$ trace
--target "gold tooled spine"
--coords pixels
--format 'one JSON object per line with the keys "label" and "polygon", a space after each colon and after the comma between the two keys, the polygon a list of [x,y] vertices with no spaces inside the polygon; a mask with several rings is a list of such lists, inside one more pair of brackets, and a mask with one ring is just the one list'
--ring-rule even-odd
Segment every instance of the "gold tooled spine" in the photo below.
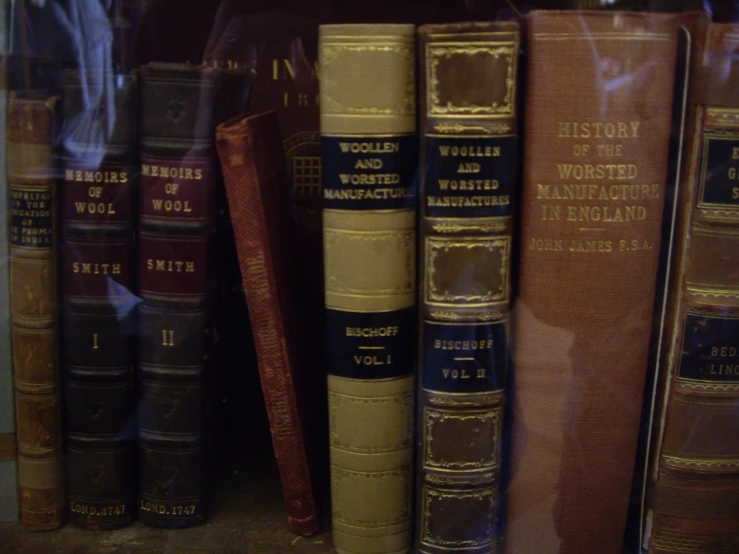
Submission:
{"label": "gold tooled spine", "polygon": [[[369,552],[377,554],[402,554],[411,548],[413,464],[412,452],[413,390],[412,362],[389,373],[379,373],[388,367],[367,368],[361,379],[354,375],[365,359],[379,364],[392,363],[373,355],[394,346],[357,346],[345,336],[337,335],[337,344],[329,346],[328,357],[335,356],[333,346],[353,352],[339,372],[328,370],[332,508],[334,544],[338,554]],[[340,140],[365,145],[374,140],[386,141],[390,148],[413,139],[416,130],[415,95],[415,28],[411,25],[327,25],[320,28],[319,51],[321,130],[324,143],[324,187],[335,171],[325,156],[326,142]],[[358,197],[343,203],[340,209],[325,200],[331,197],[324,191],[324,238],[326,309],[340,319],[384,317],[411,312],[415,304],[415,253],[416,231],[414,188],[406,177],[392,175],[395,184],[386,189],[407,196],[404,205],[366,202]],[[346,187],[346,194],[361,191],[373,194],[382,186],[359,186]],[[381,164],[371,155],[358,157],[357,164]],[[401,332],[413,337],[412,320],[402,326]],[[354,166],[355,174],[375,175],[362,169]],[[400,348],[413,349],[410,339]]]}
{"label": "gold tooled spine", "polygon": [[519,26],[513,22],[425,25],[419,28],[419,54],[421,62],[421,158],[423,181],[421,188],[420,263],[419,382],[420,386],[417,434],[418,456],[416,547],[418,554],[444,554],[456,550],[477,554],[494,554],[498,546],[501,452],[511,293],[511,268],[513,225],[513,201],[516,195],[518,62],[520,45]]}

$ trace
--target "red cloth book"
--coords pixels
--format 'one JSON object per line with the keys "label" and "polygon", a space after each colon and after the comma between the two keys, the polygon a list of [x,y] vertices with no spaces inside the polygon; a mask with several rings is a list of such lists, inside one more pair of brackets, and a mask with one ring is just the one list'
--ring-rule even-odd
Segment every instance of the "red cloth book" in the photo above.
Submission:
{"label": "red cloth book", "polygon": [[271,111],[257,115],[237,117],[217,127],[217,147],[222,167],[239,262],[256,348],[261,382],[291,530],[302,535],[313,535],[319,528],[316,504],[315,469],[320,466],[311,462],[325,455],[326,445],[325,428],[325,376],[321,371],[320,356],[311,351],[321,347],[319,326],[311,324],[305,300],[305,284],[301,279],[298,236],[290,205],[289,183],[277,116]]}

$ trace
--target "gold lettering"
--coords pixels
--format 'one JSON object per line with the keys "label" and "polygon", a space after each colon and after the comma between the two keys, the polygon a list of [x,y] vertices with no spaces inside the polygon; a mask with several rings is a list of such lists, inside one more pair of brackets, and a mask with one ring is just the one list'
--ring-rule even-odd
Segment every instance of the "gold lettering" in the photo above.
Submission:
{"label": "gold lettering", "polygon": [[737,356],[737,348],[732,346],[713,346],[711,349],[711,357],[732,357],[732,358]]}
{"label": "gold lettering", "polygon": [[340,142],[339,146],[342,153],[365,154],[377,154],[396,153],[400,151],[400,143],[396,142]]}
{"label": "gold lettering", "polygon": [[561,121],[557,123],[557,138],[578,138],[582,139],[593,138],[610,138],[633,139],[639,137],[639,121],[621,122],[591,122]]}
{"label": "gold lettering", "polygon": [[195,262],[190,261],[147,259],[147,270],[152,271],[170,272],[179,273],[185,272],[188,273],[193,273],[195,270]]}
{"label": "gold lettering", "polygon": [[563,251],[563,239],[550,239],[532,238],[529,242],[529,250],[546,251]]}
{"label": "gold lettering", "polygon": [[203,180],[203,170],[200,168],[193,169],[176,166],[168,166],[158,165],[142,164],[141,169],[142,176],[160,177],[184,180]]}
{"label": "gold lettering", "polygon": [[463,162],[459,166],[457,172],[460,173],[480,173],[481,169],[481,165],[479,163]]}
{"label": "gold lettering", "polygon": [[162,329],[162,346],[169,347],[175,347],[174,334],[174,330]]}
{"label": "gold lettering", "polygon": [[192,208],[188,201],[165,199],[166,200],[158,199],[152,199],[152,209],[157,212],[190,213],[192,212]]}
{"label": "gold lettering", "polygon": [[371,338],[372,337],[384,337],[397,336],[399,332],[399,326],[389,326],[385,327],[345,327],[346,336],[351,337]]}
{"label": "gold lettering", "polygon": [[383,166],[382,160],[378,158],[369,159],[365,159],[359,158],[355,164],[354,169],[371,169],[378,170],[382,168]]}
{"label": "gold lettering", "polygon": [[479,350],[487,350],[493,347],[493,340],[491,339],[467,341],[457,340],[435,339],[434,346],[435,349],[460,351]]}

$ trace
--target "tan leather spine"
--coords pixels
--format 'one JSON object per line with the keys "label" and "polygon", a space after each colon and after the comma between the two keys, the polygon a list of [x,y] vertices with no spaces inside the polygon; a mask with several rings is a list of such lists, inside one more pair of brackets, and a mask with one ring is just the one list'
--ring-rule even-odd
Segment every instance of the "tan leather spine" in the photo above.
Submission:
{"label": "tan leather spine", "polygon": [[687,157],[683,170],[681,228],[674,242],[680,254],[674,267],[672,302],[664,323],[670,331],[670,341],[662,356],[666,375],[662,384],[662,403],[655,433],[658,437],[655,449],[649,498],[652,523],[649,551],[654,554],[735,552],[739,546],[739,445],[737,438],[739,427],[733,416],[739,396],[739,277],[735,268],[739,262],[739,100],[734,81],[739,72],[739,25],[711,24],[704,20],[692,30],[696,42],[685,149]]}
{"label": "tan leather spine", "polygon": [[64,502],[57,324],[58,317],[57,292],[57,179],[54,148],[56,133],[56,113],[58,98],[21,98],[11,92],[8,110],[8,161],[10,248],[10,288],[14,383],[15,387],[21,520],[32,530],[56,529],[62,523]]}
{"label": "tan leather spine", "polygon": [[[410,550],[412,515],[412,446],[413,394],[412,358],[413,310],[415,303],[415,192],[410,181],[414,175],[388,168],[397,162],[415,165],[415,33],[412,25],[322,25],[319,40],[320,94],[324,192],[324,244],[327,339],[332,508],[334,545],[339,554],[401,554]],[[346,174],[357,182],[343,187],[336,167],[354,155]],[[394,191],[407,196],[407,203],[377,198]],[[350,338],[355,329],[369,338]],[[401,361],[395,352],[412,352]],[[378,317],[391,323],[375,326]],[[384,150],[375,155],[371,149]]]}
{"label": "tan leather spine", "polygon": [[419,347],[420,387],[417,432],[418,454],[417,551],[426,554],[446,554],[451,550],[477,554],[497,552],[504,401],[508,356],[514,199],[516,193],[519,24],[512,22],[425,25],[419,28],[419,55],[421,71],[421,166],[423,175],[419,248],[421,252]]}
{"label": "tan leather spine", "polygon": [[627,12],[536,12],[527,16],[528,60],[522,194],[519,293],[513,328],[515,377],[512,411],[510,486],[507,491],[506,550],[509,554],[548,553],[621,553],[634,465],[647,364],[667,173],[678,25],[674,15]]}

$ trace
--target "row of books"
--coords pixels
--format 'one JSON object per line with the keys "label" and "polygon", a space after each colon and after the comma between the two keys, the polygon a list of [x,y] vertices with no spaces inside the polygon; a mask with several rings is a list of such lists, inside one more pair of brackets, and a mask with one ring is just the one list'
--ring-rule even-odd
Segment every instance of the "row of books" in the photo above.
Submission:
{"label": "row of books", "polygon": [[75,523],[92,529],[116,528],[129,523],[137,510],[141,520],[153,525],[186,526],[204,520],[211,474],[207,466],[210,436],[213,343],[214,225],[220,169],[215,154],[215,125],[228,114],[245,111],[250,79],[246,70],[223,71],[154,64],[142,68],[139,76],[69,70],[64,75],[61,96],[13,90],[8,101],[8,201],[10,294],[21,519],[33,530],[59,527],[66,512]]}
{"label": "row of books", "polygon": [[248,72],[152,64],[133,75],[66,73],[61,99],[13,91],[7,105],[11,304],[22,517],[31,528],[56,528],[65,516],[86,528],[120,528],[137,514],[144,523],[175,528],[201,522],[207,515],[210,381],[217,242],[215,223],[222,172],[291,528],[302,535],[316,532],[323,433],[329,432],[334,543],[338,552],[408,552],[494,552],[502,535],[509,552],[621,552],[645,395],[649,465],[649,549],[668,553],[698,541],[698,551],[729,551],[738,541],[732,483],[738,463],[730,415],[736,400],[735,273],[739,121],[735,54],[739,46],[736,26],[711,24],[703,12],[683,15],[616,12],[534,12],[525,19],[524,58],[519,23],[412,25],[323,25],[319,48],[326,314],[314,313],[302,277],[279,126],[273,113],[227,119],[245,109]]}
{"label": "row of books", "polygon": [[495,553],[503,536],[506,552],[622,553],[632,486],[642,500],[643,547],[653,553],[736,551],[739,546],[739,507],[736,496],[739,444],[731,417],[737,402],[737,328],[739,220],[739,31],[735,25],[712,24],[705,13],[673,14],[535,11],[526,16],[522,56],[518,22],[429,25],[322,25],[319,46],[327,364],[328,370],[333,536],[337,552]]}

